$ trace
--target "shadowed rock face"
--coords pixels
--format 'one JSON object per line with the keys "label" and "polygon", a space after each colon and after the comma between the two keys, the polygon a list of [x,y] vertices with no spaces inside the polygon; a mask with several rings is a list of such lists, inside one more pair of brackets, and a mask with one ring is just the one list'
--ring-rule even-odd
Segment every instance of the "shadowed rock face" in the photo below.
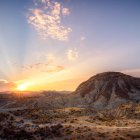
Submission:
{"label": "shadowed rock face", "polygon": [[95,106],[112,106],[117,105],[123,102],[130,101],[140,101],[140,78],[136,78],[119,72],[104,72],[106,73],[101,73],[96,75],[92,77],[88,80],[84,82],[79,85],[75,92],[81,95],[81,97],[85,97],[88,96],[89,100],[94,103]]}

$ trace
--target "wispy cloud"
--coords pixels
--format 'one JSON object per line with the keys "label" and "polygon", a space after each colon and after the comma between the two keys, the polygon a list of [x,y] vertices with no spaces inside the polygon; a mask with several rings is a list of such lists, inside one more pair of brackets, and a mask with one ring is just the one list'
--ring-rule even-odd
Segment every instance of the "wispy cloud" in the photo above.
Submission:
{"label": "wispy cloud", "polygon": [[83,41],[87,38],[84,36],[83,36],[79,39],[82,41]]}
{"label": "wispy cloud", "polygon": [[47,39],[48,37],[54,39],[62,41],[64,41],[68,40],[69,36],[69,33],[73,30],[69,27],[66,27],[62,25],[62,18],[68,16],[70,14],[70,10],[67,8],[63,7],[63,5],[58,2],[53,2],[49,0],[40,0],[35,2],[34,8],[29,9],[29,12],[27,17],[28,21],[28,23],[32,25],[37,31],[41,37],[43,39]]}
{"label": "wispy cloud", "polygon": [[41,52],[37,52],[33,53],[32,57],[37,58],[34,61],[22,64],[16,63],[18,62],[9,61],[10,64],[12,68],[16,70],[20,70],[24,76],[25,73],[25,75],[30,73],[31,74],[35,74],[47,72],[47,73],[52,72],[50,73],[55,72],[53,73],[61,71],[64,69],[65,69],[63,65],[62,67],[61,63],[60,65],[58,59],[55,54],[50,52],[48,53],[47,53],[44,51],[39,51]]}
{"label": "wispy cloud", "polygon": [[62,13],[65,17],[66,16],[70,14],[70,10],[67,8],[62,8]]}
{"label": "wispy cloud", "polygon": [[58,72],[64,69],[64,67],[60,65],[56,65],[48,63],[35,63],[31,65],[28,65],[27,68],[29,70],[43,72],[49,72],[47,73],[52,72]]}
{"label": "wispy cloud", "polygon": [[0,79],[0,83],[8,83],[8,81],[4,79]]}
{"label": "wispy cloud", "polygon": [[[63,66],[51,63],[51,61],[47,63],[39,63],[41,62],[31,64],[23,65],[23,66],[16,64],[18,65],[13,65],[13,67],[18,68],[19,68],[24,72],[32,71],[36,72],[34,71],[39,72],[58,72],[64,69],[64,67]],[[5,82],[7,81],[3,81],[1,82]]]}
{"label": "wispy cloud", "polygon": [[4,79],[0,79],[0,92],[5,91],[7,91],[12,89],[16,86],[15,85],[13,82],[8,82],[8,81]]}
{"label": "wispy cloud", "polygon": [[78,51],[75,49],[69,49],[67,53],[66,52],[68,60],[73,61],[77,59],[78,57]]}

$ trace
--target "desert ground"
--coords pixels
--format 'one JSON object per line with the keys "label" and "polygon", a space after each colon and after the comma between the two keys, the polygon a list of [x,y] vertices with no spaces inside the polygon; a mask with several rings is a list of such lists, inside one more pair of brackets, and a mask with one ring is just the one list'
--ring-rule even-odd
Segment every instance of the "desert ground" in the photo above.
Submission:
{"label": "desert ground", "polygon": [[43,107],[29,107],[23,108],[15,107],[17,108],[11,107],[6,108],[3,106],[0,110],[0,139],[3,140],[140,140],[140,104],[136,103],[128,103],[130,104],[121,105],[117,108],[110,110],[108,109],[100,111],[96,111],[94,108],[84,107],[67,107],[51,108],[51,109]]}

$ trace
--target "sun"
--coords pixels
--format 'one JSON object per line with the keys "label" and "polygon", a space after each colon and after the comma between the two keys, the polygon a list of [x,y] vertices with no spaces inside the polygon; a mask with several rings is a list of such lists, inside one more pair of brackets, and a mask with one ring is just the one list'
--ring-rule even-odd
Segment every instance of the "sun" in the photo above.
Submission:
{"label": "sun", "polygon": [[22,91],[23,91],[27,90],[28,84],[26,83],[22,84],[17,86],[17,90]]}

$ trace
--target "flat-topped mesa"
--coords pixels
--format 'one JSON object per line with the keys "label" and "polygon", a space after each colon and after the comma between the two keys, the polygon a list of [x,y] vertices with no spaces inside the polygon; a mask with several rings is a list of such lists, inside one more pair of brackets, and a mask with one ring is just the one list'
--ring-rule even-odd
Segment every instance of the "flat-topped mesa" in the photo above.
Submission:
{"label": "flat-topped mesa", "polygon": [[120,102],[133,101],[137,102],[140,101],[140,78],[133,77],[119,72],[104,72],[106,73],[101,73],[96,75],[92,77],[88,80],[84,82],[79,85],[75,92],[83,97],[88,96],[91,101],[96,105],[108,106],[108,105],[112,106],[112,105]]}

